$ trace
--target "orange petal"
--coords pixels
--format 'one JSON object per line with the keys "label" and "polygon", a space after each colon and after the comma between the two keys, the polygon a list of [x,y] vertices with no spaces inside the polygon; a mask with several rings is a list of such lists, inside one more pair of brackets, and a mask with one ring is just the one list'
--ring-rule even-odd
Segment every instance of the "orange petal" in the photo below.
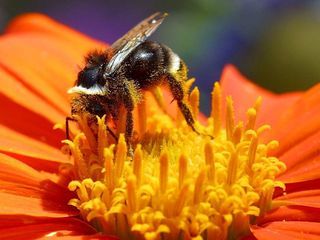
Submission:
{"label": "orange petal", "polygon": [[320,99],[320,83],[304,93],[304,94],[294,105],[285,112],[284,112],[277,125],[272,131],[271,133],[279,139],[281,147],[272,152],[287,164],[289,170],[278,178],[288,183],[294,183],[319,179],[320,175],[319,173],[320,163],[319,151],[320,145],[319,137],[320,135],[320,109],[318,106]]}
{"label": "orange petal", "polygon": [[297,205],[309,207],[320,208],[320,190],[308,190],[306,191],[302,191],[290,193],[276,198],[275,201],[283,201],[291,205]]}
{"label": "orange petal", "polygon": [[[285,153],[290,150],[298,144],[303,143],[305,147],[309,144],[316,146],[320,146],[320,142],[315,140],[311,137],[320,131],[320,110],[319,106],[320,98],[320,83],[309,90],[305,92],[297,102],[289,108],[280,116],[276,126],[272,130],[271,136],[277,138],[280,142],[280,147],[273,153],[280,157]],[[296,155],[300,156],[301,152],[300,151],[296,151]],[[291,159],[295,162],[295,157]],[[286,161],[289,163],[290,159]]]}
{"label": "orange petal", "polygon": [[[320,178],[320,156],[316,156],[316,157],[302,161],[300,163],[289,169],[277,178],[277,179],[286,183],[295,183],[305,181],[307,181]],[[297,158],[300,160],[298,157]]]}
{"label": "orange petal", "polygon": [[[39,187],[39,183],[44,180],[44,179],[41,173],[37,171],[25,164],[15,159],[3,154],[0,154],[0,181],[4,181],[14,183],[21,184],[32,187]],[[40,191],[39,189],[35,190],[30,188],[30,190]],[[2,191],[4,186],[2,184]]]}
{"label": "orange petal", "polygon": [[76,218],[38,218],[22,216],[7,216],[3,215],[5,216],[0,216],[0,233],[1,239],[20,239],[37,239],[41,238],[48,239],[50,236],[50,239],[60,236],[62,237],[65,236],[69,239],[77,239],[72,236],[79,235],[83,236],[85,240],[86,235],[93,236],[96,232],[90,225]]}
{"label": "orange petal", "polygon": [[[319,189],[320,183],[320,178],[312,180],[300,182],[286,183],[286,193],[290,193],[302,191],[308,190],[312,190]],[[281,192],[280,196],[282,194]],[[280,195],[275,195],[278,196]]]}
{"label": "orange petal", "polygon": [[287,171],[282,174],[278,179],[287,183],[305,181],[316,179],[320,178],[320,158],[319,154],[320,144],[320,131],[318,131],[302,140],[302,141],[297,143],[290,148],[283,154],[281,155],[280,159],[285,162],[287,167]]}
{"label": "orange petal", "polygon": [[[62,163],[68,162],[66,155],[63,155],[59,149],[51,147],[51,146],[46,144],[41,141],[36,140],[30,137],[0,125],[0,152],[2,152],[11,155],[28,157],[26,158],[18,158],[21,160],[28,160],[28,164],[31,164],[34,168],[39,169],[45,170],[51,172],[57,170],[57,166]],[[55,166],[55,168],[51,169],[49,168]]]}
{"label": "orange petal", "polygon": [[59,217],[74,216],[78,214],[74,209],[72,209],[66,205],[60,206],[59,202],[55,202],[49,199],[45,199],[23,196],[12,194],[0,192],[0,215],[24,215],[42,217]]}
{"label": "orange petal", "polygon": [[259,95],[263,99],[260,112],[259,113],[257,121],[258,124],[265,123],[272,125],[277,121],[277,118],[282,111],[292,105],[299,97],[300,93],[279,94],[275,94],[260,87],[251,82],[244,77],[235,67],[231,65],[227,65],[224,69],[222,73],[221,80],[221,85],[223,96],[223,100],[227,96],[231,95],[233,97],[235,109],[235,115],[236,119],[242,120],[246,119],[246,113],[248,108],[252,107],[256,100]]}
{"label": "orange petal", "polygon": [[44,175],[23,163],[15,159],[0,153],[0,182],[1,186],[0,199],[0,214],[25,214],[35,216],[66,216],[73,215],[77,213],[73,208],[67,205],[68,201],[73,197],[72,193],[65,187],[56,184],[48,179],[48,175]]}
{"label": "orange petal", "polygon": [[[15,183],[26,186],[26,189],[31,191],[35,190],[34,195],[37,191],[41,195],[44,187],[49,187],[41,184],[42,182],[46,182],[48,180],[56,180],[56,174],[50,174],[42,171],[38,171],[31,167],[25,164],[19,160],[11,157],[7,155],[0,153],[0,181],[10,183],[14,185]],[[21,193],[19,191],[15,192],[13,188],[6,188],[12,192],[17,194]],[[2,184],[2,190],[4,190],[4,186]]]}
{"label": "orange petal", "polygon": [[0,100],[2,108],[2,114],[0,114],[0,123],[5,126],[23,134],[47,143],[52,146],[57,147],[61,146],[61,139],[63,139],[65,134],[62,133],[62,131],[52,131],[53,126],[53,122],[49,120],[44,118],[37,114],[30,111],[22,106],[15,103],[10,99],[0,94]]}
{"label": "orange petal", "polygon": [[[15,54],[16,59],[29,60],[30,64],[35,70],[36,74],[45,78],[44,82],[55,88],[62,96],[66,97],[66,90],[74,83],[78,70],[77,65],[82,63],[86,54],[95,49],[103,49],[107,46],[51,19],[44,15],[38,14],[26,14],[15,19],[8,27],[6,37],[2,44],[7,45],[14,46],[19,54]],[[38,81],[32,80],[29,84],[39,85]],[[12,52],[8,49],[3,49],[9,53]],[[18,49],[23,48],[22,54]],[[38,67],[39,62],[41,62],[41,68]],[[30,47],[25,48],[26,43]],[[57,101],[54,97],[52,100]],[[32,86],[35,88],[38,86]]]}
{"label": "orange petal", "polygon": [[284,222],[273,222],[266,225],[264,227],[252,226],[251,230],[254,236],[259,240],[281,239],[282,240],[295,240],[300,239],[311,240],[315,240],[320,238],[320,223],[314,222],[308,222],[296,221],[288,222],[282,221]]}
{"label": "orange petal", "polygon": [[[6,36],[0,40],[0,52],[3,57],[0,60],[0,65],[4,71],[11,74],[20,84],[24,85],[40,98],[49,103],[57,110],[63,113],[64,108],[68,105],[66,94],[62,95],[67,89],[66,86],[64,91],[59,90],[56,85],[60,82],[60,85],[65,86],[67,81],[65,80],[64,72],[60,72],[61,75],[58,78],[57,72],[52,71],[48,65],[54,64],[51,59],[51,54],[44,48],[38,48],[32,45],[37,44],[37,40],[33,43],[32,39],[39,39],[38,37],[33,35],[28,37],[24,36],[12,35],[14,36]],[[24,47],[28,44],[28,48]],[[38,67],[40,63],[42,67]],[[41,52],[42,50],[42,56],[40,56]],[[71,71],[69,71],[68,77]]]}
{"label": "orange petal", "polygon": [[[76,78],[77,70],[77,64],[83,63],[83,57],[88,51],[98,47],[98,44],[94,45],[90,48],[81,51],[76,45],[68,43],[64,40],[47,35],[36,33],[25,33],[21,34],[9,34],[2,38],[0,42],[0,52],[3,57],[0,60],[0,66],[14,77],[19,82],[24,85],[42,99],[50,104],[56,109],[65,114],[69,112],[69,107],[67,93],[67,89],[72,86]],[[27,44],[28,48],[25,47]]]}
{"label": "orange petal", "polygon": [[[63,119],[63,114],[52,106],[46,102],[34,93],[23,84],[17,80],[17,78],[10,74],[2,68],[0,68],[0,77],[2,86],[0,92],[2,96],[1,98],[7,97],[15,103],[20,105],[25,108],[41,116],[54,122]],[[2,105],[3,108],[6,108],[6,105]],[[28,99],[28,101],[25,100]]]}
{"label": "orange petal", "polygon": [[258,224],[261,225],[269,222],[280,221],[303,221],[316,222],[320,222],[320,209],[318,208],[307,207],[301,206],[282,206],[268,213],[262,218],[258,219]]}

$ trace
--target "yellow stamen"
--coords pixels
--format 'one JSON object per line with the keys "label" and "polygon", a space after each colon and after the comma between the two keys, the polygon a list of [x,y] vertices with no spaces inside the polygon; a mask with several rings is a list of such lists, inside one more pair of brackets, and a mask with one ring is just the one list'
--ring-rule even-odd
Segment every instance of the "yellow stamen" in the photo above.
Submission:
{"label": "yellow stamen", "polygon": [[228,170],[227,181],[226,181],[228,185],[231,185],[235,183],[237,177],[238,161],[238,152],[236,150],[232,150],[231,155],[228,166]]}
{"label": "yellow stamen", "polygon": [[196,86],[192,91],[190,95],[190,103],[194,118],[197,119],[198,115],[199,105],[199,90]]}
{"label": "yellow stamen", "polygon": [[221,129],[221,91],[220,86],[218,83],[214,83],[214,88],[211,94],[212,96],[212,110],[210,115],[214,120],[214,137],[217,137]]}
{"label": "yellow stamen", "polygon": [[136,210],[136,191],[137,193],[136,184],[136,180],[135,176],[130,176],[127,181],[127,203],[129,212],[134,213]]}
{"label": "yellow stamen", "polygon": [[[261,102],[259,97],[253,107],[248,110],[247,118],[235,123],[233,101],[231,97],[226,98],[226,128],[222,128],[221,90],[217,82],[212,94],[212,110],[207,127],[198,122],[194,123],[204,132],[213,134],[215,138],[195,133],[185,122],[184,118],[173,119],[163,112],[152,112],[150,116],[145,115],[145,106],[143,105],[138,117],[140,134],[133,144],[134,151],[133,158],[128,157],[128,148],[123,133],[125,126],[125,114],[120,114],[117,129],[120,138],[116,144],[111,144],[108,135],[105,117],[93,122],[94,127],[86,116],[77,117],[82,133],[78,134],[73,141],[68,140],[64,141],[70,149],[74,162],[73,166],[64,166],[65,172],[73,172],[76,179],[69,183],[69,190],[75,192],[77,197],[70,200],[69,204],[79,209],[82,218],[89,222],[99,231],[107,234],[116,235],[122,239],[152,240],[191,239],[239,239],[250,233],[250,226],[258,216],[262,216],[272,209],[287,203],[272,200],[275,187],[285,188],[284,184],[275,178],[286,169],[285,165],[269,153],[279,145],[277,141],[264,142],[260,135],[271,127],[267,125],[255,126]],[[196,87],[189,97],[191,108],[196,117],[199,111],[199,92]],[[191,85],[189,80],[186,92]]]}
{"label": "yellow stamen", "polygon": [[160,184],[160,191],[164,194],[167,188],[168,176],[169,165],[168,158],[168,154],[166,150],[165,150],[161,153],[160,158],[160,176],[159,180]]}
{"label": "yellow stamen", "polygon": [[256,118],[256,110],[253,108],[251,108],[247,111],[248,121],[246,125],[246,130],[253,129],[255,124]]}
{"label": "yellow stamen", "polygon": [[256,101],[254,105],[254,110],[255,108],[256,112],[259,112],[262,102],[262,98],[263,97],[259,96]]}
{"label": "yellow stamen", "polygon": [[192,85],[195,81],[195,78],[190,78],[192,79],[188,79],[185,84],[185,92],[189,93],[187,92],[189,92]]}
{"label": "yellow stamen", "polygon": [[205,169],[202,169],[199,174],[196,180],[195,185],[193,201],[194,206],[195,205],[199,204],[202,198],[203,192],[203,187],[205,180],[206,173]]}
{"label": "yellow stamen", "polygon": [[140,186],[142,174],[142,161],[143,157],[140,143],[136,148],[134,153],[133,160],[133,172],[136,177],[137,181],[137,185]]}
{"label": "yellow stamen", "polygon": [[104,152],[104,148],[107,147],[108,143],[107,138],[107,129],[106,124],[102,124],[105,122],[105,116],[104,116],[100,119],[101,118],[97,118],[98,124],[98,137],[97,135],[98,141],[98,147],[97,145],[98,151],[98,155],[99,163],[102,164],[103,162],[103,158],[104,158],[103,154]]}
{"label": "yellow stamen", "polygon": [[123,133],[122,135],[121,133],[118,141],[116,153],[115,160],[115,176],[118,180],[122,175],[124,165],[127,155],[127,147]]}
{"label": "yellow stamen", "polygon": [[61,142],[68,144],[70,148],[71,152],[75,159],[74,165],[75,171],[77,175],[80,179],[83,179],[89,176],[88,167],[87,163],[84,158],[83,155],[82,151],[80,149],[80,139],[85,136],[84,135],[83,133],[79,133],[75,138],[73,142],[69,140],[65,140]]}
{"label": "yellow stamen", "polygon": [[232,98],[229,95],[226,99],[227,103],[226,120],[226,129],[227,139],[230,140],[232,139],[234,131],[234,120],[235,122],[234,115],[234,111]]}
{"label": "yellow stamen", "polygon": [[88,122],[88,120],[89,120],[87,115],[82,116],[84,117],[74,116],[74,117],[77,121],[80,127],[80,128],[86,137],[87,140],[89,145],[92,152],[95,152],[97,149],[97,143],[96,139]]}
{"label": "yellow stamen", "polygon": [[185,180],[185,179],[187,172],[187,157],[183,154],[182,153],[179,159],[179,187],[181,188]]}
{"label": "yellow stamen", "polygon": [[254,105],[254,106],[247,111],[248,121],[246,125],[246,130],[253,129],[254,129],[256,120],[257,113],[259,110],[262,102],[262,98],[260,97],[259,96]]}
{"label": "yellow stamen", "polygon": [[111,147],[107,148],[104,149],[104,153],[105,169],[105,178],[104,180],[109,188],[112,189],[114,188],[114,176],[115,178],[114,167],[113,159],[114,155],[113,152],[115,145],[111,145]]}
{"label": "yellow stamen", "polygon": [[247,172],[248,170],[249,175],[252,175],[252,167],[254,163],[256,157],[256,153],[258,142],[257,136],[253,136],[251,140],[251,142],[249,146],[248,157],[248,167]]}
{"label": "yellow stamen", "polygon": [[182,210],[185,205],[187,198],[187,197],[189,193],[189,188],[188,184],[183,184],[179,193],[179,195],[175,204],[175,210],[174,214],[175,216],[179,216],[180,215]]}
{"label": "yellow stamen", "polygon": [[205,158],[206,164],[208,168],[208,181],[212,184],[214,183],[215,177],[215,168],[214,155],[213,144],[209,142],[208,141],[205,145]]}
{"label": "yellow stamen", "polygon": [[240,121],[235,128],[233,132],[232,141],[234,144],[238,144],[241,140],[243,132],[243,122]]}

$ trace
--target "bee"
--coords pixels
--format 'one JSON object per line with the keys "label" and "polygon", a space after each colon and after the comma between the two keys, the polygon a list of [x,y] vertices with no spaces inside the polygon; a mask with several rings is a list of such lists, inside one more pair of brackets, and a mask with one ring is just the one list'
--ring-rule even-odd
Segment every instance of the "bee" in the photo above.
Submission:
{"label": "bee", "polygon": [[[125,138],[130,147],[133,134],[133,112],[134,108],[142,99],[142,92],[146,90],[151,90],[163,84],[167,84],[177,104],[187,123],[193,131],[197,132],[194,126],[195,122],[194,118],[189,106],[185,100],[186,92],[185,87],[185,83],[187,79],[187,68],[185,63],[168,47],[162,44],[147,39],[160,25],[168,14],[157,12],[139,23],[122,37],[112,44],[110,48],[103,52],[93,52],[88,54],[85,59],[86,61],[85,67],[79,72],[74,86],[67,91],[71,94],[76,93],[77,95],[71,101],[71,115],[75,114],[88,113],[93,116],[96,115],[100,117],[104,115],[113,119],[118,119],[121,105],[126,109],[126,119]],[[66,118],[67,135],[68,133],[68,120],[72,120],[72,118]]]}

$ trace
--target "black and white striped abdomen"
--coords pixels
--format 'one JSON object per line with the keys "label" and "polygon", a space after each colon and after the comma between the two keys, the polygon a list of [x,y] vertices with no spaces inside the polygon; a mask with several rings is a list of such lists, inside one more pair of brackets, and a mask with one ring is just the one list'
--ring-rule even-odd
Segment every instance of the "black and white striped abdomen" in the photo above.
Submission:
{"label": "black and white striped abdomen", "polygon": [[161,46],[163,50],[165,56],[166,68],[168,72],[174,74],[182,68],[183,63],[178,55],[172,51],[173,50],[165,45],[161,44]]}
{"label": "black and white striped abdomen", "polygon": [[133,80],[143,89],[149,88],[159,84],[164,75],[170,74],[174,75],[183,68],[184,64],[181,60],[178,55],[173,52],[170,48],[164,45],[151,41],[145,41],[134,50],[125,61],[124,67],[122,70],[127,78]]}

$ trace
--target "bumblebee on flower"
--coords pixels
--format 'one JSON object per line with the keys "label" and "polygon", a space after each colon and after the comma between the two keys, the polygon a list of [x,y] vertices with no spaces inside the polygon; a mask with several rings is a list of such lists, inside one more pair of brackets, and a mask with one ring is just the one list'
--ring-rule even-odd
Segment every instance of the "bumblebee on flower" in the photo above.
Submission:
{"label": "bumblebee on flower", "polygon": [[[264,125],[256,129],[255,122],[261,100],[257,100],[255,106],[248,111],[248,120],[245,125],[241,122],[235,123],[232,99],[227,97],[226,130],[222,129],[221,100],[220,85],[216,84],[212,96],[212,115],[207,126],[197,123],[197,126],[215,136],[215,140],[197,134],[194,127],[195,121],[189,106],[185,102],[187,91],[186,71],[183,63],[169,48],[153,42],[144,42],[145,38],[155,30],[163,20],[164,14],[156,13],[139,24],[123,37],[111,46],[111,51],[115,51],[111,58],[105,53],[88,55],[86,67],[79,73],[75,87],[69,90],[81,94],[72,101],[73,114],[87,112],[98,117],[96,134],[92,131],[85,116],[76,116],[83,133],[77,135],[73,142],[69,140],[65,141],[70,147],[75,163],[73,170],[77,179],[69,183],[69,190],[77,192],[78,198],[71,199],[69,203],[79,209],[83,218],[90,222],[99,223],[103,232],[118,236],[122,239],[160,239],[178,239],[182,234],[185,238],[212,239],[226,239],[231,234],[238,238],[243,236],[249,232],[250,218],[264,215],[271,207],[273,189],[278,186],[284,188],[281,182],[275,181],[275,177],[285,170],[285,165],[273,157],[268,157],[269,150],[278,145],[273,141],[268,144],[258,144],[260,134],[269,127]],[[184,118],[176,127],[170,118],[171,131],[166,133],[156,124],[155,129],[161,129],[158,133],[150,131],[147,121],[156,118],[163,122],[164,114],[151,114],[147,116],[140,116],[139,120],[147,123],[146,134],[142,135],[131,160],[127,156],[131,149],[131,141],[133,130],[133,107],[139,103],[140,97],[134,103],[133,99],[140,95],[138,87],[144,90],[157,85],[166,78]],[[107,143],[108,132],[113,134],[105,123],[106,113],[118,120],[121,103],[127,109],[125,137],[121,134],[117,145]],[[198,112],[199,91],[194,89],[190,97],[194,112]],[[160,95],[154,94],[159,104],[164,102]],[[89,150],[83,142],[83,137],[87,138]],[[262,175],[258,174],[265,169],[272,169]],[[233,227],[245,223],[239,230]],[[123,226],[120,232],[117,225]],[[190,126],[191,130],[185,124]]]}
{"label": "bumblebee on flower", "polygon": [[[225,66],[220,84],[216,84],[212,93],[212,110],[208,119],[199,113],[199,91],[196,87],[189,92],[192,79],[185,82],[186,99],[192,112],[195,127],[208,135],[214,135],[214,139],[194,132],[175,103],[169,104],[172,98],[157,96],[156,101],[153,95],[145,92],[145,100],[136,105],[137,114],[133,114],[134,126],[139,128],[139,136],[133,146],[133,158],[128,156],[129,147],[125,135],[126,117],[120,115],[117,127],[117,142],[109,131],[105,116],[98,116],[97,121],[89,123],[85,115],[77,117],[80,131],[71,130],[73,138],[64,141],[71,150],[72,155],[63,155],[59,150],[62,131],[51,131],[52,125],[63,120],[69,113],[67,90],[73,84],[74,76],[70,71],[90,50],[105,48],[102,44],[88,38],[41,15],[26,15],[15,20],[8,28],[5,37],[0,40],[0,51],[5,58],[1,58],[3,80],[2,96],[5,111],[11,110],[11,115],[1,115],[0,160],[1,167],[0,218],[2,222],[0,234],[3,238],[16,238],[63,237],[106,239],[240,239],[244,237],[251,239],[310,239],[319,237],[319,191],[318,158],[314,157],[319,150],[319,85],[304,93],[295,93],[276,95],[260,88],[247,81],[233,66]],[[19,86],[21,94],[16,94],[12,86]],[[39,58],[43,60],[42,69],[38,69]],[[62,81],[57,84],[57,71]],[[298,128],[303,121],[305,128]],[[93,76],[98,72],[94,71],[88,75]],[[17,53],[15,49],[25,49]]]}
{"label": "bumblebee on flower", "polygon": [[194,122],[195,121],[189,106],[185,101],[186,93],[185,83],[187,79],[187,69],[183,61],[169,48],[165,45],[150,41],[146,41],[147,37],[153,33],[162,22],[167,14],[158,12],[145,19],[112,45],[110,49],[100,53],[96,52],[89,54],[86,58],[86,66],[79,72],[75,87],[71,88],[68,92],[81,94],[72,100],[72,114],[79,114],[86,112],[101,117],[106,114],[116,120],[119,119],[119,111],[123,106],[126,110],[126,121],[125,138],[131,150],[131,140],[133,133],[133,112],[134,108],[141,100],[141,91],[146,90],[151,90],[161,106],[163,106],[163,101],[159,92],[158,86],[166,81],[188,125],[195,131]]}

